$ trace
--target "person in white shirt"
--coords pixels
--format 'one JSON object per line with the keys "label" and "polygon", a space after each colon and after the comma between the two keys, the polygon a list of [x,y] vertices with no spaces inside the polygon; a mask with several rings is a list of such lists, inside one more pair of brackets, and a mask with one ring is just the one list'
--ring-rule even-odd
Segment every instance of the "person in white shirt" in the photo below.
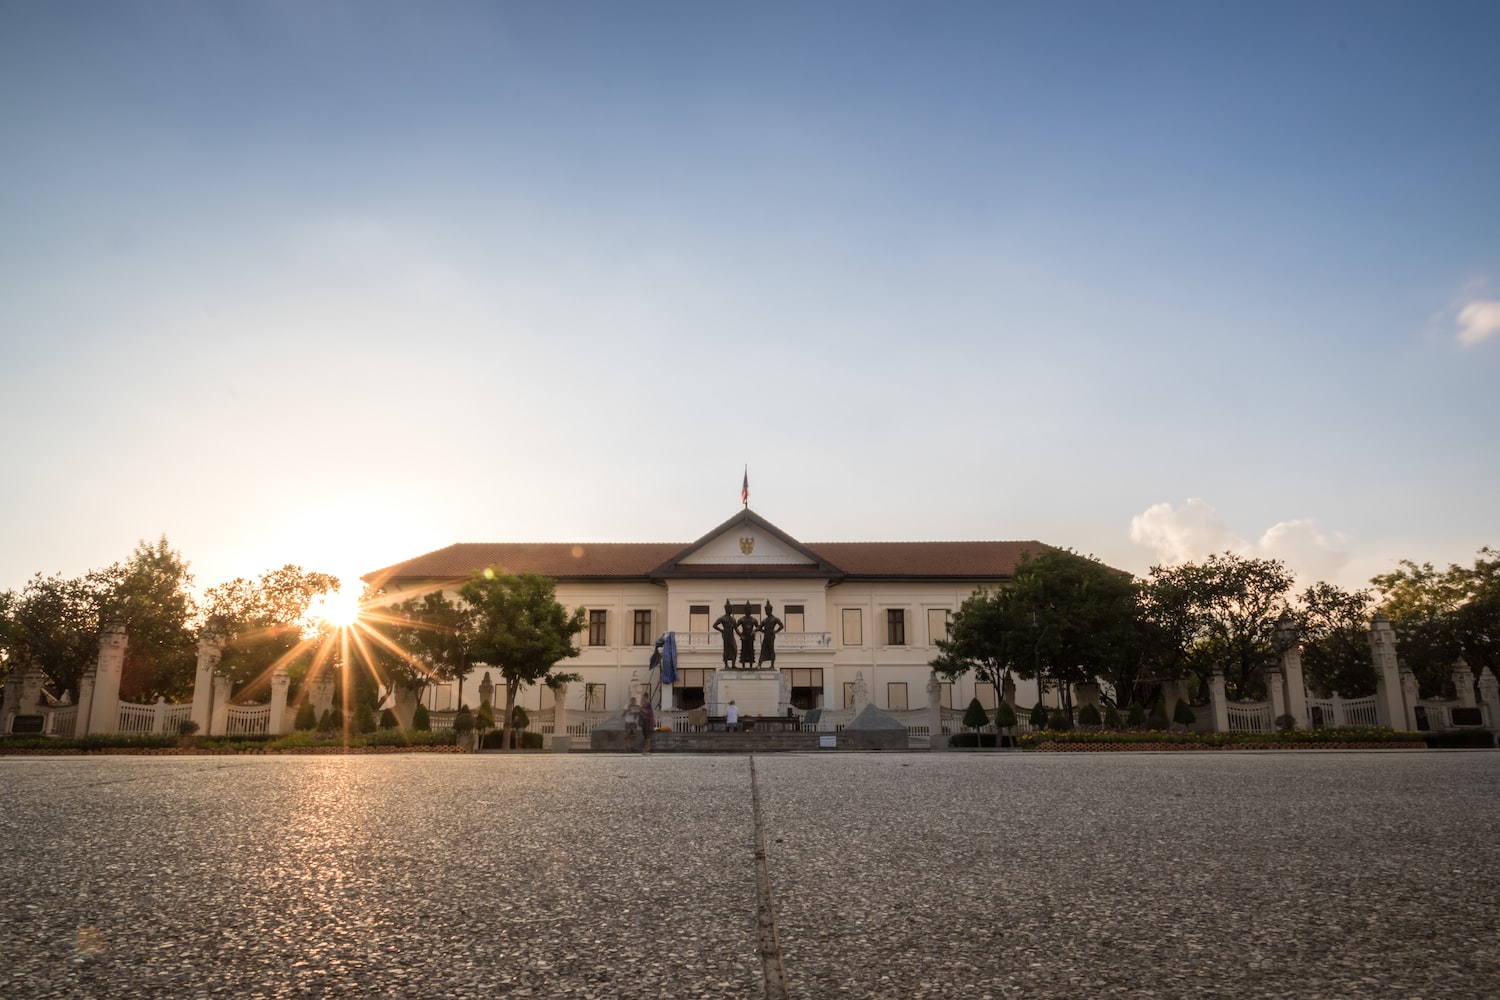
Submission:
{"label": "person in white shirt", "polygon": [[727,731],[734,732],[738,732],[738,709],[734,701],[731,699],[726,708],[725,722]]}

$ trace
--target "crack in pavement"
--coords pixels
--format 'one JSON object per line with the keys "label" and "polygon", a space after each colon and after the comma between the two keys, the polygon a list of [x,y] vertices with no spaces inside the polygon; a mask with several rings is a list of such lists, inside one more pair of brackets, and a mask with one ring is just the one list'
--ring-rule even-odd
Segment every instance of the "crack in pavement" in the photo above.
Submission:
{"label": "crack in pavement", "polygon": [[764,827],[755,761],[755,754],[750,754],[750,765],[754,837],[754,853],[756,870],[758,943],[763,967],[763,996],[770,1000],[786,1000],[788,991],[785,969],[780,949],[766,853]]}

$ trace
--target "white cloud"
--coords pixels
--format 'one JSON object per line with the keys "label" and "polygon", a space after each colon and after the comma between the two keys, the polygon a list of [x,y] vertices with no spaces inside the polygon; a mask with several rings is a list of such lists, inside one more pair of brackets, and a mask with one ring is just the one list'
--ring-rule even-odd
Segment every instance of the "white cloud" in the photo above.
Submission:
{"label": "white cloud", "polygon": [[1347,537],[1339,533],[1325,534],[1311,519],[1297,519],[1278,522],[1266,530],[1257,541],[1251,542],[1234,532],[1218,518],[1212,505],[1199,498],[1189,498],[1179,509],[1166,502],[1158,503],[1132,518],[1130,536],[1133,542],[1154,550],[1156,563],[1169,565],[1201,560],[1212,554],[1228,551],[1243,556],[1281,559],[1304,585],[1320,580],[1333,580],[1350,560]]}
{"label": "white cloud", "polygon": [[1458,315],[1459,334],[1457,339],[1465,346],[1476,344],[1500,333],[1500,301],[1486,300],[1475,300],[1464,306]]}

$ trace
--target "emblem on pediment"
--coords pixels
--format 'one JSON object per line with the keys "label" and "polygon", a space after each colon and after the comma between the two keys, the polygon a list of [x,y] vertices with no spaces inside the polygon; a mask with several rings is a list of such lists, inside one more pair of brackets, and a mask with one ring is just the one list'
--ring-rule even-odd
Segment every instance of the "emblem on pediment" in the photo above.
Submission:
{"label": "emblem on pediment", "polygon": [[750,555],[755,547],[755,538],[752,536],[746,536],[739,539],[740,548],[743,554]]}

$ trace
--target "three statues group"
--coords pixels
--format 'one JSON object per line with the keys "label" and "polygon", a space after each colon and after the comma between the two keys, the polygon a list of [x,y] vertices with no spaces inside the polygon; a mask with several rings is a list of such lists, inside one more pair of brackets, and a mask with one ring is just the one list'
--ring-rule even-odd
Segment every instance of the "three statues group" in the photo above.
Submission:
{"label": "three statues group", "polygon": [[[712,624],[713,629],[721,633],[723,645],[723,662],[726,669],[733,669],[737,661],[742,669],[758,669],[769,663],[774,667],[776,634],[786,627],[772,612],[772,606],[769,599],[764,606],[765,614],[759,621],[746,610],[742,617],[735,619],[730,601],[725,602],[723,615]],[[761,635],[759,660],[757,660],[755,647],[757,634]]]}

